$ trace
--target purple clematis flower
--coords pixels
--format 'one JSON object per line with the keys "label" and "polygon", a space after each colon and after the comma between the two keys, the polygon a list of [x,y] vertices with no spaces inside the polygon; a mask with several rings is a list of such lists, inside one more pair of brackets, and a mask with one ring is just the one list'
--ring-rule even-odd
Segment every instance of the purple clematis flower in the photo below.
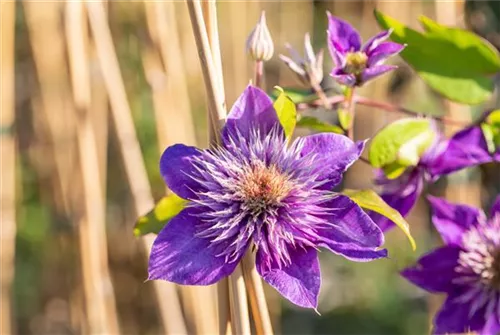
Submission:
{"label": "purple clematis flower", "polygon": [[[435,182],[441,176],[452,173],[465,168],[490,162],[493,160],[493,156],[487,150],[485,141],[479,126],[467,128],[458,132],[448,140],[444,139],[440,133],[434,142],[425,152],[416,166],[408,168],[400,177],[390,180],[386,178],[381,170],[376,173],[375,184],[382,186],[381,196],[387,204],[399,211],[401,215],[406,216],[414,206],[427,182]],[[370,215],[383,231],[394,227],[394,223],[386,218],[374,213]]]}
{"label": "purple clematis flower", "polygon": [[185,209],[170,221],[161,231],[153,244],[149,264],[149,279],[160,279],[187,285],[210,285],[232,273],[245,253],[256,250],[256,268],[262,278],[294,304],[316,309],[321,280],[317,249],[325,248],[350,260],[363,262],[385,257],[388,251],[378,248],[384,243],[384,236],[376,224],[349,198],[331,191],[341,180],[343,172],[358,159],[364,147],[364,142],[355,143],[346,137],[330,133],[318,134],[297,139],[289,146],[271,101],[265,93],[256,87],[248,86],[232,107],[222,134],[222,144],[216,149],[203,150],[179,144],[167,148],[161,157],[160,166],[161,173],[168,187],[179,196],[190,201]]}
{"label": "purple clematis flower", "polygon": [[392,30],[384,31],[371,38],[366,44],[362,46],[361,38],[359,34],[349,23],[334,16],[328,12],[328,43],[329,49],[335,64],[335,67],[330,75],[341,84],[348,86],[360,86],[370,80],[398,67],[391,65],[383,65],[383,62],[388,58],[401,52],[406,46],[397,43],[384,41],[391,35]]}
{"label": "purple clematis flower", "polygon": [[469,206],[452,204],[442,199],[432,197],[428,197],[433,211],[433,223],[444,241],[445,245],[423,256],[414,267],[407,268],[400,274],[414,284],[432,293],[447,293],[447,298],[434,320],[433,334],[453,334],[469,332],[478,332],[485,335],[491,335],[500,333],[500,196],[498,196],[491,210],[491,218],[487,220],[485,214],[480,210]]}

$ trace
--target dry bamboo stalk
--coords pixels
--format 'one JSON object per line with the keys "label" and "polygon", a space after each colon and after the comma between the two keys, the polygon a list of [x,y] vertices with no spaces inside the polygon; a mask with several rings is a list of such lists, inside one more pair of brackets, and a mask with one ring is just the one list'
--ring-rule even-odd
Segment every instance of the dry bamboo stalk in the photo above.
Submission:
{"label": "dry bamboo stalk", "polygon": [[255,264],[255,257],[251,252],[247,252],[242,261],[242,268],[246,286],[249,297],[257,333],[259,335],[268,335],[273,334],[273,330],[265,296],[261,277],[258,273]]}
{"label": "dry bamboo stalk", "polygon": [[[153,41],[159,49],[168,79],[166,83],[170,92],[174,92],[176,98],[169,101],[168,107],[178,111],[176,117],[179,123],[169,122],[172,126],[170,128],[177,127],[181,123],[187,140],[184,144],[195,145],[195,134],[192,117],[189,112],[191,110],[183,56],[181,52],[181,48],[175,12],[175,2],[171,1],[160,1],[158,2],[149,2],[146,7],[146,12],[149,29]],[[172,134],[171,140],[166,140],[166,143],[171,143],[178,140],[179,129]],[[167,132],[166,136],[170,136]]]}
{"label": "dry bamboo stalk", "polygon": [[[159,145],[161,152],[168,146],[177,143],[195,145],[196,141],[187,90],[185,75],[177,30],[173,3],[152,3],[145,0],[145,9],[149,33],[157,49],[161,50],[162,58],[154,47],[146,47],[142,57],[147,79],[152,89],[153,100]],[[209,334],[218,332],[214,307],[216,303],[215,286],[180,286],[179,288],[185,312],[186,323],[190,331],[202,334]],[[198,303],[203,300],[203,304]]]}
{"label": "dry bamboo stalk", "polygon": [[117,334],[119,329],[113,289],[108,266],[107,246],[105,220],[105,201],[101,187],[95,187],[95,180],[100,181],[99,160],[94,130],[89,109],[91,98],[91,94],[88,62],[87,27],[83,3],[79,1],[66,2],[66,33],[73,92],[78,122],[76,127],[83,185],[83,193],[85,213],[80,219],[79,230],[80,244],[83,269],[85,299],[90,330],[93,333]]}
{"label": "dry bamboo stalk", "polygon": [[243,277],[241,265],[238,265],[230,276],[228,281],[229,283],[229,297],[231,317],[232,334],[243,335],[251,335],[248,307],[248,303],[246,297],[246,293],[245,282]]}
{"label": "dry bamboo stalk", "polygon": [[74,133],[74,124],[73,115],[68,112],[68,96],[65,60],[64,38],[61,32],[60,10],[63,3],[53,2],[46,3],[25,1],[24,5],[26,21],[30,35],[30,41],[33,52],[34,61],[40,85],[42,109],[48,124],[50,140],[54,147],[55,157],[55,172],[56,178],[54,194],[62,195],[55,203],[64,205],[60,210],[66,214],[70,213],[71,191],[71,182],[73,178],[73,167],[75,160],[75,154],[73,145]]}
{"label": "dry bamboo stalk", "polygon": [[16,174],[15,170],[16,154],[16,141],[12,133],[15,116],[14,87],[14,53],[15,3],[11,1],[1,1],[1,100],[0,129],[1,133],[0,150],[1,181],[0,186],[0,219],[1,223],[0,248],[0,262],[2,269],[0,276],[0,333],[6,335],[14,333],[12,324],[11,305],[11,289],[14,272],[14,262],[16,227],[15,199],[16,195],[15,188]]}
{"label": "dry bamboo stalk", "polygon": [[[212,114],[211,119],[213,125],[216,125],[219,132],[225,120],[226,114],[225,105],[222,99],[224,95],[221,91],[220,82],[217,77],[218,71],[213,59],[207,32],[204,22],[200,1],[198,0],[187,0],[188,8],[191,20],[196,43],[198,49],[207,95],[209,111]],[[218,132],[214,135],[219,136]]]}
{"label": "dry bamboo stalk", "polygon": [[[226,113],[223,99],[223,87],[220,86],[221,81],[216,77],[219,75],[217,67],[214,62],[207,31],[204,21],[202,8],[199,0],[187,0],[188,9],[202,69],[205,84],[207,93],[208,106],[208,110],[211,115],[212,125],[214,129],[211,133],[214,137],[210,139],[211,144],[216,144],[220,135],[220,130],[225,120]],[[250,324],[245,286],[240,263],[229,277],[229,299],[230,303],[232,332],[235,334],[250,334]]]}
{"label": "dry bamboo stalk", "polygon": [[[215,0],[207,0],[202,2],[202,8],[207,31],[210,48],[217,74],[217,78],[219,87],[217,90],[225,110],[227,108],[226,104],[221,56],[218,26],[216,2]],[[217,283],[217,308],[219,332],[221,334],[230,334],[231,332],[229,313],[229,292],[228,279],[225,278]],[[208,111],[209,139],[209,143],[213,143],[212,139],[217,139],[216,133],[217,129],[211,125],[210,116],[214,112]]]}
{"label": "dry bamboo stalk", "polygon": [[[111,33],[106,20],[106,16],[102,1],[87,3],[90,25],[96,47],[98,57],[106,88],[110,99],[113,122],[118,138],[127,177],[134,201],[134,209],[137,214],[142,214],[150,210],[154,204],[144,162],[136,134],[125,90],[112,40]],[[157,301],[160,307],[162,321],[167,334],[188,334],[186,329],[175,285],[167,282],[153,281],[157,295]],[[147,236],[142,239],[145,252],[148,255],[155,237]]]}

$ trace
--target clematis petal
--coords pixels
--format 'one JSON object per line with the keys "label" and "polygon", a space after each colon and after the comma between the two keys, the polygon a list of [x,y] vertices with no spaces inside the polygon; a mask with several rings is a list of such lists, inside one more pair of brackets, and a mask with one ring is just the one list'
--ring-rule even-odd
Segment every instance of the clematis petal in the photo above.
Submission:
{"label": "clematis petal", "polygon": [[259,249],[256,258],[256,266],[257,270],[264,280],[278,291],[282,295],[291,302],[299,306],[309,308],[317,308],[318,302],[318,297],[321,283],[320,268],[316,249],[310,248],[304,249],[300,248],[289,251],[291,261],[288,266],[279,268],[274,262],[270,261],[268,256]]}
{"label": "clematis petal", "polygon": [[376,48],[389,37],[392,32],[392,30],[386,30],[388,31],[383,31],[374,36],[367,41],[362,48],[362,51],[368,54],[373,50]]}
{"label": "clematis petal", "polygon": [[439,335],[450,334],[459,334],[480,331],[484,326],[486,321],[485,318],[484,308],[476,312],[472,317],[469,315],[470,311],[470,305],[457,302],[456,295],[449,295],[435,318],[434,325],[433,334]]}
{"label": "clematis petal", "polygon": [[227,139],[229,135],[239,133],[244,137],[248,137],[251,131],[258,129],[263,137],[267,135],[273,128],[278,128],[280,132],[284,132],[280,124],[278,117],[271,100],[264,91],[256,87],[249,85],[234,104],[227,118],[226,124],[223,130],[223,139]]}
{"label": "clematis petal", "polygon": [[394,65],[376,65],[378,66],[369,67],[364,70],[361,75],[361,79],[362,83],[366,83],[366,82],[375,78],[385,73],[395,69],[398,67]]}
{"label": "clematis petal", "polygon": [[190,176],[194,168],[191,160],[194,157],[199,156],[203,153],[198,149],[194,147],[181,144],[175,144],[175,145],[168,147],[163,153],[160,160],[160,172],[169,189],[170,189],[179,196],[185,199],[192,199],[196,198],[195,192],[200,189],[200,185],[194,180]]}
{"label": "clematis petal", "polygon": [[342,195],[339,195],[329,202],[325,204],[327,215],[324,217],[332,224],[317,233],[321,238],[318,242],[318,246],[326,248],[351,260],[364,262],[388,256],[385,249],[377,250],[384,242],[384,236],[382,232],[379,228],[365,212],[355,203],[347,197]]}
{"label": "clematis petal", "polygon": [[495,216],[499,216],[500,218],[500,195],[498,196],[497,196],[491,208],[490,214],[491,212],[491,217],[494,218]]}
{"label": "clematis petal", "polygon": [[[412,210],[422,191],[424,182],[420,169],[413,169],[413,170],[406,172],[398,178],[393,180],[389,180],[384,177],[380,177],[376,182],[383,185],[383,189],[381,197],[388,205],[397,210],[404,218]],[[383,232],[395,226],[394,223],[382,215],[373,212],[369,214]]]}
{"label": "clematis petal", "polygon": [[368,67],[371,67],[379,65],[388,58],[397,54],[401,52],[406,46],[396,43],[392,42],[384,42],[372,50],[368,55]]}
{"label": "clematis petal", "polygon": [[356,76],[352,74],[348,74],[340,73],[342,74],[338,74],[336,73],[340,71],[335,70],[330,74],[332,78],[340,84],[343,85],[351,87],[356,85],[357,81]]}
{"label": "clematis petal", "polygon": [[323,189],[331,189],[341,181],[342,175],[360,156],[364,148],[366,141],[354,142],[344,135],[329,133],[323,133],[306,136],[298,141],[297,144],[304,144],[301,153],[302,157],[308,156],[312,159],[311,166],[316,167],[316,172],[319,180],[329,181],[323,185]]}
{"label": "clematis petal", "polygon": [[439,292],[451,292],[456,289],[456,285],[453,285],[452,280],[459,276],[455,271],[458,261],[459,254],[462,249],[456,246],[446,246],[437,249],[421,257],[415,266],[404,269],[401,273],[402,276],[414,284],[430,292],[436,293]]}
{"label": "clematis petal", "polygon": [[334,48],[338,48],[337,50],[341,52],[359,51],[361,47],[361,38],[358,32],[347,22],[334,16],[329,12],[327,13],[328,17],[328,38],[329,44],[331,43]]}
{"label": "clematis petal", "polygon": [[481,329],[480,334],[483,335],[499,334],[500,332],[500,325],[499,316],[495,313],[491,313],[493,314],[490,314],[486,321],[486,322],[485,326]]}
{"label": "clematis petal", "polygon": [[457,133],[453,136],[449,140],[445,150],[438,155],[428,167],[432,175],[439,175],[448,174],[459,170],[468,167],[490,162],[493,161],[493,157],[489,154],[486,142],[482,131],[479,126],[474,126],[465,129]]}
{"label": "clematis petal", "polygon": [[243,255],[245,248],[242,248],[241,254],[231,263],[226,262],[225,257],[217,256],[218,251],[211,247],[210,240],[196,237],[196,227],[199,221],[198,215],[193,208],[186,208],[169,222],[160,232],[153,244],[149,261],[149,280],[155,280],[159,279],[185,285],[209,285],[216,282],[232,273]]}
{"label": "clematis petal", "polygon": [[432,213],[432,222],[440,234],[443,240],[447,244],[461,246],[462,244],[462,236],[471,228],[487,220],[486,219],[484,212],[476,208],[465,205],[450,203],[444,199],[431,196],[427,197],[431,205]]}

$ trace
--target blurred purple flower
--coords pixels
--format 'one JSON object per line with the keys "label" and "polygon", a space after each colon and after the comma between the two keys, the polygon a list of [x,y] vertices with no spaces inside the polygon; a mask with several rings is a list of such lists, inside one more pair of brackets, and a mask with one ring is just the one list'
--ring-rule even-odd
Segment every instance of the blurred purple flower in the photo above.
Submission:
{"label": "blurred purple flower", "polygon": [[358,32],[347,22],[332,15],[328,11],[328,44],[330,52],[336,66],[331,73],[331,76],[341,84],[348,86],[360,86],[372,79],[398,67],[391,65],[383,65],[384,61],[388,58],[401,52],[406,46],[392,42],[385,42],[392,32],[391,30],[384,31],[371,38],[365,45],[361,46],[361,38]]}
{"label": "blurred purple flower", "polygon": [[[448,140],[444,139],[440,133],[436,140],[427,150],[421,158],[417,166],[408,168],[400,177],[390,180],[386,178],[381,170],[377,172],[375,183],[382,186],[381,196],[387,204],[399,211],[401,215],[406,216],[414,206],[422,191],[425,183],[436,181],[440,176],[452,173],[465,168],[490,162],[493,160],[493,156],[489,153],[481,130],[479,126],[473,126],[465,129],[457,133]],[[383,231],[394,227],[394,223],[386,218],[375,213],[370,215]]]}
{"label": "blurred purple flower", "polygon": [[452,204],[442,199],[432,197],[428,197],[433,211],[433,223],[443,239],[445,245],[423,256],[414,267],[407,268],[400,274],[414,284],[432,293],[447,293],[447,298],[434,320],[433,334],[453,334],[471,332],[476,332],[486,335],[498,334],[500,330],[500,196],[498,196],[491,210],[491,217],[488,221],[483,211],[464,205]]}
{"label": "blurred purple flower", "polygon": [[210,285],[232,273],[245,253],[255,247],[257,270],[262,278],[293,303],[303,307],[316,308],[321,281],[317,249],[322,247],[353,261],[369,261],[387,256],[387,250],[378,248],[384,243],[384,236],[376,224],[350,198],[330,191],[342,180],[342,173],[358,159],[364,147],[364,142],[354,143],[345,136],[327,133],[313,135],[298,139],[288,147],[285,135],[269,97],[260,89],[249,86],[234,104],[222,133],[222,145],[215,149],[203,150],[179,144],[167,148],[161,157],[160,166],[161,173],[168,187],[180,197],[190,200],[186,208],[166,225],[156,238],[152,248],[149,264],[149,279],[160,279],[187,285]]}
{"label": "blurred purple flower", "polygon": [[286,47],[290,54],[291,58],[281,54],[279,56],[292,71],[296,73],[299,79],[306,85],[319,85],[323,79],[323,48],[316,54],[315,54],[311,44],[310,36],[307,32],[304,42],[305,56],[301,57],[297,51],[289,44],[287,42]]}

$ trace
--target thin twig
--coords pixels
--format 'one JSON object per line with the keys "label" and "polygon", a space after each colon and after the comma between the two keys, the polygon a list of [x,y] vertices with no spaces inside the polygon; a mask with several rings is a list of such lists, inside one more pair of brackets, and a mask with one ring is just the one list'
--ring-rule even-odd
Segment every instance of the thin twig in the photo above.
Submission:
{"label": "thin twig", "polygon": [[[143,157],[137,138],[125,89],[112,39],[103,4],[99,2],[87,2],[91,30],[94,38],[103,77],[110,99],[113,122],[119,141],[120,149],[133,199],[135,212],[139,215],[148,212],[154,205]],[[163,322],[167,334],[187,334],[178,296],[174,284],[166,282],[153,281],[155,288]],[[147,256],[154,240],[154,236],[147,236],[142,239],[145,252]]]}
{"label": "thin twig", "polygon": [[1,133],[0,150],[1,177],[0,188],[0,219],[1,223],[0,246],[0,262],[2,269],[0,277],[0,334],[14,334],[11,319],[11,300],[12,294],[11,289],[14,272],[16,221],[15,207],[16,159],[16,141],[12,132],[15,117],[14,88],[14,50],[15,2],[9,1],[2,1],[0,5],[2,9],[0,26],[1,40],[1,102],[0,125]]}
{"label": "thin twig", "polygon": [[255,263],[255,255],[249,250],[242,260],[242,269],[253,315],[257,333],[259,335],[269,335],[273,334],[272,326],[261,278],[257,271]]}
{"label": "thin twig", "polygon": [[[388,112],[393,112],[400,113],[412,116],[424,116],[423,114],[415,111],[410,110],[406,108],[388,103],[372,100],[371,99],[359,96],[355,96],[354,99],[355,103],[384,110]],[[450,125],[462,127],[468,126],[469,124],[462,121],[458,121],[447,117],[433,116],[428,116],[436,120],[444,123]]]}
{"label": "thin twig", "polygon": [[95,135],[89,111],[90,101],[90,83],[87,54],[86,35],[87,34],[83,3],[78,1],[66,2],[66,34],[73,93],[78,121],[76,125],[79,153],[83,183],[83,195],[85,211],[85,215],[81,217],[79,224],[80,234],[80,244],[82,261],[87,313],[90,321],[89,325],[91,333],[115,333],[119,330],[113,289],[108,266],[107,246],[105,220],[105,200],[101,188],[95,186],[95,181],[101,181]]}

